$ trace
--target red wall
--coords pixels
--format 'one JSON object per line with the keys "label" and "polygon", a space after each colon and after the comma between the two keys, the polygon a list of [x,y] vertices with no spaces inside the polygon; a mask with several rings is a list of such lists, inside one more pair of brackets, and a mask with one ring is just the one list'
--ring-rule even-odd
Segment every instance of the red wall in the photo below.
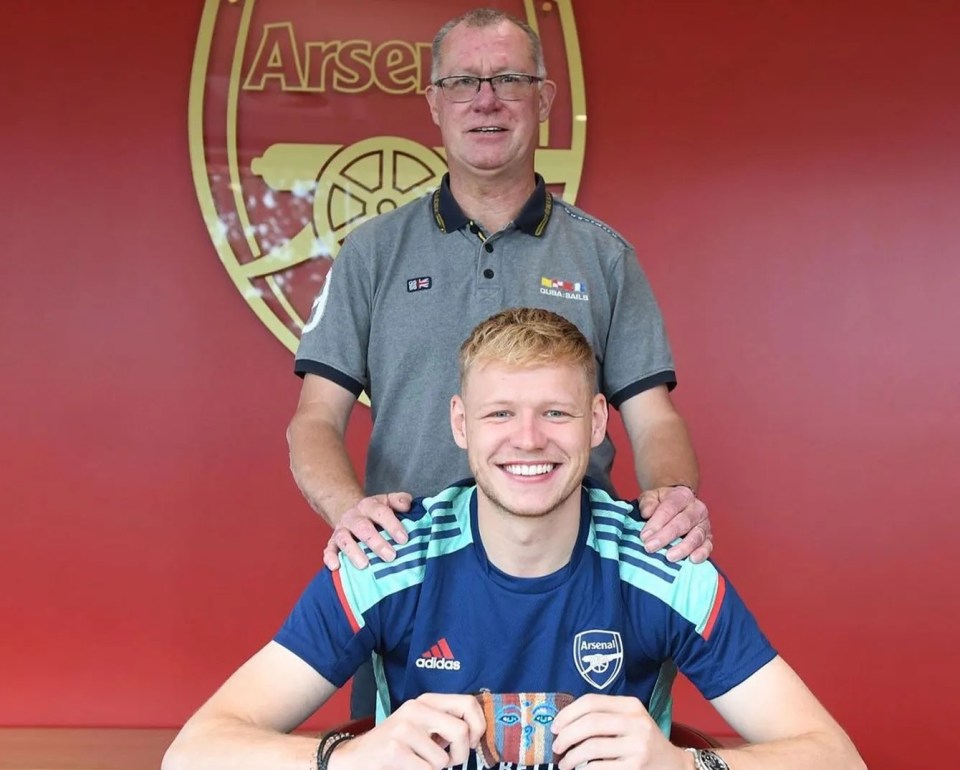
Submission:
{"label": "red wall", "polygon": [[[957,697],[959,481],[948,469],[960,456],[959,357],[960,129],[960,6],[952,2],[696,2],[573,0],[584,61],[589,119],[585,171],[578,201],[634,241],[665,310],[682,380],[675,396],[694,433],[717,537],[717,557],[758,615],[772,640],[853,736],[873,770],[926,766],[956,742]],[[107,0],[96,5],[55,0],[13,0],[0,27],[0,137],[3,141],[0,430],[0,725],[179,725],[231,670],[269,638],[319,561],[326,530],[304,505],[288,474],[284,430],[298,391],[290,356],[247,308],[218,261],[200,216],[188,159],[186,105],[201,3],[154,5]],[[708,707],[683,688],[679,716],[715,731],[723,727]],[[368,425],[360,409],[349,436],[358,461]],[[627,463],[621,461],[618,480],[626,492],[636,490]],[[322,716],[329,723],[342,716],[342,703]]]}

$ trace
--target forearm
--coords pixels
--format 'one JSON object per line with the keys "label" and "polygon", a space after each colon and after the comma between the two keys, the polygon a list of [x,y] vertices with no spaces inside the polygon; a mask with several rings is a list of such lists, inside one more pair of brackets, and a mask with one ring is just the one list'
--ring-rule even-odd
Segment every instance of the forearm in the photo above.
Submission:
{"label": "forearm", "polygon": [[867,770],[855,747],[841,731],[837,734],[815,733],[732,749],[719,749],[715,752],[722,757],[730,767],[739,770]]}
{"label": "forearm", "polygon": [[288,735],[237,721],[224,719],[193,725],[188,723],[167,751],[163,759],[161,770],[258,770],[269,767],[273,770],[309,770],[315,766],[315,757],[319,739],[303,735]]}
{"label": "forearm", "polygon": [[678,485],[688,485],[696,494],[699,484],[699,468],[696,456],[685,422],[677,411],[645,424],[631,436],[637,480],[643,490]]}
{"label": "forearm", "polygon": [[295,416],[288,427],[287,436],[290,455],[290,467],[294,479],[310,506],[332,526],[336,526],[342,513],[355,505],[365,495],[345,447],[342,432],[325,421]]}
{"label": "forearm", "polygon": [[793,670],[781,657],[777,656],[730,691],[710,701],[730,726],[749,743],[740,748],[718,750],[732,768],[742,770],[865,770],[865,766],[856,749],[842,728],[828,713]]}

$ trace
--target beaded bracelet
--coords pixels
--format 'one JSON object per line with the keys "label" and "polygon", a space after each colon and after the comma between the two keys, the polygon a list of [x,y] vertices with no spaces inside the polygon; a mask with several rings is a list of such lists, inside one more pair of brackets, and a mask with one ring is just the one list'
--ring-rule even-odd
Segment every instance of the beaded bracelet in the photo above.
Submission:
{"label": "beaded bracelet", "polygon": [[328,763],[333,750],[340,744],[356,736],[348,732],[330,732],[323,736],[317,747],[315,758],[316,770],[328,770]]}

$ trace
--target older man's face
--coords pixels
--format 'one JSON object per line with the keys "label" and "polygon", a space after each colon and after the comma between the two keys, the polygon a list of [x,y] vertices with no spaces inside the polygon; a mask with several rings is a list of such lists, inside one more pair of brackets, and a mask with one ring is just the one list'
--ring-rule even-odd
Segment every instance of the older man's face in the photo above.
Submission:
{"label": "older man's face", "polygon": [[[532,173],[539,123],[547,119],[556,89],[551,81],[530,87],[528,96],[518,101],[505,101],[498,98],[489,83],[483,83],[477,96],[470,102],[456,103],[447,100],[438,87],[431,85],[426,92],[433,119],[440,128],[451,174],[456,179],[458,175],[493,176],[503,172]],[[537,75],[528,37],[520,28],[505,20],[500,25],[477,28],[460,24],[449,32],[442,43],[440,77],[467,75],[486,77],[507,73]]]}

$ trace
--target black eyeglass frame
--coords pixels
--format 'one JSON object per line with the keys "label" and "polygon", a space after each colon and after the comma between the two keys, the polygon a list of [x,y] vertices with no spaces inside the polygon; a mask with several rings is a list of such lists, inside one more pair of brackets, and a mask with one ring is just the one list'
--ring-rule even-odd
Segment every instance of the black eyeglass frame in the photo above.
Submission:
{"label": "black eyeglass frame", "polygon": [[527,87],[544,82],[545,78],[525,73],[503,73],[488,77],[482,77],[471,75],[451,75],[438,79],[432,83],[441,90],[446,98],[454,101],[445,85],[446,81],[476,81],[475,91],[469,99],[464,99],[457,103],[465,103],[473,100],[479,93],[484,82],[489,83],[494,94],[503,101],[519,101],[523,96],[516,98],[505,98],[497,92],[497,83],[503,84],[505,78],[521,78]]}

